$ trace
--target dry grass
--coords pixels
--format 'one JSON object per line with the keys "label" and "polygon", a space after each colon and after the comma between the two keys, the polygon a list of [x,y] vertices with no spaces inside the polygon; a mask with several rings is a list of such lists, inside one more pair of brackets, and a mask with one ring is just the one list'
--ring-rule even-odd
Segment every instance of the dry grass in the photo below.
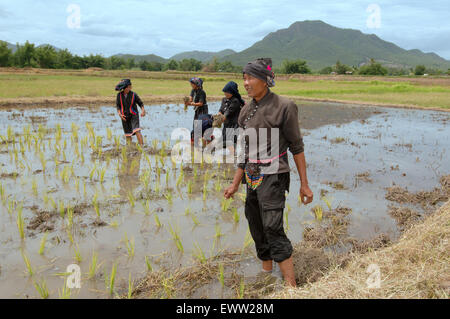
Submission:
{"label": "dry grass", "polygon": [[[273,298],[408,298],[449,298],[450,288],[450,201],[449,201],[434,213],[428,216],[424,221],[409,228],[402,236],[399,241],[391,246],[364,254],[353,254],[344,268],[336,267],[332,269],[316,282],[294,289],[287,288],[269,296]],[[366,282],[370,274],[366,272],[370,264],[375,264],[379,266],[381,275],[381,281],[380,288],[369,289]]]}

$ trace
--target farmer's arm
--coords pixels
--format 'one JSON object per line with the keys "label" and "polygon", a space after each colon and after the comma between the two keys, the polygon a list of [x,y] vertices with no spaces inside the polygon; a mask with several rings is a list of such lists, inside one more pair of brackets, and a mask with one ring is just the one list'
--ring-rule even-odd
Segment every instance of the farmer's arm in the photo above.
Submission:
{"label": "farmer's arm", "polygon": [[142,111],[142,114],[140,114],[144,117],[146,113],[144,108],[144,104],[138,95],[136,93],[136,102],[140,107]]}
{"label": "farmer's arm", "polygon": [[307,177],[306,168],[306,162],[304,152],[294,155],[294,160],[297,168],[301,183],[300,191],[300,195],[302,203],[306,205],[312,202],[313,200],[313,192],[310,190]]}
{"label": "farmer's arm", "polygon": [[236,171],[234,176],[232,184],[226,189],[224,193],[224,197],[227,199],[231,197],[238,191],[239,187],[240,184],[244,175],[244,169],[240,166],[239,166]]}
{"label": "farmer's arm", "polygon": [[121,112],[121,111],[120,94],[122,93],[119,93],[118,95],[117,93],[116,104],[118,114],[122,120],[125,120],[125,118]]}
{"label": "farmer's arm", "polygon": [[284,121],[282,127],[282,133],[289,143],[289,151],[293,154],[295,163],[297,168],[301,183],[300,191],[299,191],[302,202],[304,205],[311,203],[313,199],[313,194],[309,187],[308,182],[306,171],[306,162],[304,152],[304,147],[303,138],[302,138],[298,121],[298,108],[295,103],[291,102],[286,108],[284,116]]}

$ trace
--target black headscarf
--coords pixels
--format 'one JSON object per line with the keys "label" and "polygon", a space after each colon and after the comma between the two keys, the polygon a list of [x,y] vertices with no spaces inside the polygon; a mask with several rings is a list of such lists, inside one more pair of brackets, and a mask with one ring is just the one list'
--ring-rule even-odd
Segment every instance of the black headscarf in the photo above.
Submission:
{"label": "black headscarf", "polygon": [[128,87],[128,86],[132,84],[130,79],[123,79],[116,85],[115,90],[117,91],[121,91]]}
{"label": "black headscarf", "polygon": [[272,62],[271,58],[260,58],[256,60],[248,63],[243,69],[243,73],[248,74],[265,82],[268,84],[268,87],[272,87],[276,85],[274,80],[275,76],[272,70]]}
{"label": "black headscarf", "polygon": [[202,89],[203,87],[203,81],[202,79],[197,77],[194,77],[190,79],[189,82],[195,84],[198,88]]}
{"label": "black headscarf", "polygon": [[227,83],[223,89],[223,92],[229,93],[231,94],[239,100],[241,104],[241,106],[245,105],[245,101],[242,98],[239,92],[237,83],[233,82],[235,81],[231,81]]}

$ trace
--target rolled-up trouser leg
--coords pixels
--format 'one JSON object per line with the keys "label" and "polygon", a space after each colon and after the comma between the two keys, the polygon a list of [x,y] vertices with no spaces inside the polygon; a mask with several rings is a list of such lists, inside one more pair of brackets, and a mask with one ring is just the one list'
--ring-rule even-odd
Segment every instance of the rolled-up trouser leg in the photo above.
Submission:
{"label": "rolled-up trouser leg", "polygon": [[249,222],[250,231],[254,240],[258,256],[262,260],[273,260],[277,262],[281,262],[289,258],[292,254],[292,244],[285,234],[283,224],[283,213],[286,198],[285,193],[289,188],[289,172],[280,174],[266,175],[261,184],[255,191],[247,189],[246,212],[246,216]]}
{"label": "rolled-up trouser leg", "polygon": [[247,188],[247,195],[245,205],[245,215],[248,221],[251,235],[255,243],[255,246],[258,258],[263,261],[268,260],[272,260],[270,253],[270,247],[265,237],[263,229],[264,229],[261,216],[260,208],[257,197],[256,192]]}

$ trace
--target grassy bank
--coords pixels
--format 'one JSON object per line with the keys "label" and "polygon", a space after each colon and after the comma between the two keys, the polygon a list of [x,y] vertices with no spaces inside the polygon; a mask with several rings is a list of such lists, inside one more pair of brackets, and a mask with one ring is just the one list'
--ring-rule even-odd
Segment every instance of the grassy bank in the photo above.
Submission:
{"label": "grassy bank", "polygon": [[[52,98],[85,97],[98,98],[114,96],[114,87],[120,78],[132,77],[134,90],[142,96],[180,96],[188,94],[190,89],[187,79],[194,74],[184,73],[174,73],[170,74],[133,71],[135,72],[72,72],[68,71],[29,73],[0,72],[0,102],[5,99],[22,98],[28,99],[48,97]],[[413,78],[409,81],[404,78],[388,78],[384,81],[377,78],[368,78],[353,80],[348,78],[318,77],[292,78],[280,77],[273,91],[279,94],[298,98],[317,99],[385,104],[391,104],[450,109],[450,80],[444,79],[422,79],[418,82]],[[205,81],[204,88],[209,96],[221,96],[223,87],[229,79],[236,81],[244,93],[242,80],[235,75],[219,74],[203,74]]]}
{"label": "grassy bank", "polygon": [[[336,268],[330,271],[317,281],[297,289],[286,289],[271,296],[273,298],[445,298],[449,298],[450,287],[450,200],[422,223],[417,224],[405,232],[399,241],[391,246],[361,255],[354,255],[345,268]],[[366,282],[369,276],[367,270],[370,264],[376,264],[380,270],[381,280],[380,287],[369,289]]]}

